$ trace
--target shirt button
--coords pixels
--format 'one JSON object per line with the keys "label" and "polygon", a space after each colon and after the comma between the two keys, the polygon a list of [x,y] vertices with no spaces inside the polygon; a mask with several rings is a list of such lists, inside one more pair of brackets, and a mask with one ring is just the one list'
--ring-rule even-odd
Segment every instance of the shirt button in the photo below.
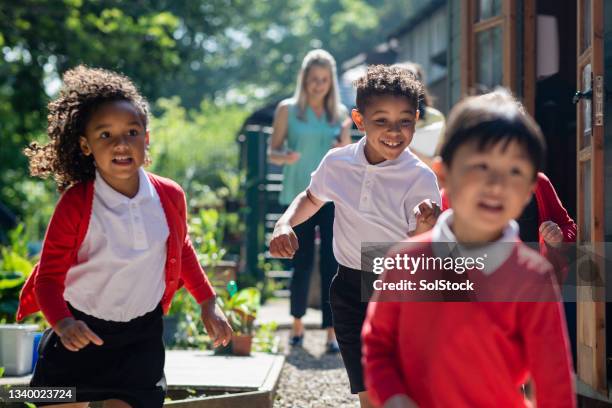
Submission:
{"label": "shirt button", "polygon": [[174,258],[172,258],[168,261],[172,264],[175,264],[176,263],[176,259]]}

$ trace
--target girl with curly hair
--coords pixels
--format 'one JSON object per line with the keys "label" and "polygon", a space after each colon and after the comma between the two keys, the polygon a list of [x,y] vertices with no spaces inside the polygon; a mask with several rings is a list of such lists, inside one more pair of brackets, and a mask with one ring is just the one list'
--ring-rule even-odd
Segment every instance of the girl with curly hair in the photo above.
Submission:
{"label": "girl with curly hair", "polygon": [[216,345],[228,343],[232,330],[215,303],[215,292],[199,264],[187,232],[185,194],[177,183],[147,172],[142,168],[148,161],[147,148],[149,139],[147,103],[127,77],[105,70],[79,66],[65,73],[63,87],[58,98],[49,104],[48,127],[49,143],[43,146],[33,143],[26,150],[32,175],[44,177],[53,176],[62,194],[47,229],[40,260],[22,290],[17,319],[41,310],[51,327],[43,336],[31,386],[76,387],[76,403],[56,406],[87,407],[89,401],[105,401],[105,407],[162,407],[165,395],[164,358],[162,314],[168,311],[173,295],[183,283],[202,307],[201,317]]}

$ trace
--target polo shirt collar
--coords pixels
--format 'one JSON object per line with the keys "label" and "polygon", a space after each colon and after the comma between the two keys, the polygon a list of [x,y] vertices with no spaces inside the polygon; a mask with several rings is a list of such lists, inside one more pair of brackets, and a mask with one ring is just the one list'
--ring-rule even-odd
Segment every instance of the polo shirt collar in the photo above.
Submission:
{"label": "polo shirt collar", "polygon": [[483,271],[484,275],[490,275],[502,265],[510,256],[514,248],[514,244],[519,240],[519,228],[516,220],[510,220],[508,224],[504,229],[502,235],[498,240],[476,248],[466,247],[458,243],[456,238],[450,227],[452,223],[454,214],[452,209],[448,209],[440,215],[432,231],[432,239],[434,255],[440,257],[455,256],[471,257],[475,258],[480,257],[486,254],[484,262],[485,267]]}
{"label": "polo shirt collar", "polygon": [[112,208],[114,208],[122,204],[141,203],[146,200],[154,197],[154,188],[147,175],[144,169],[141,166],[138,171],[139,177],[139,188],[135,197],[130,198],[120,193],[111,187],[96,170],[96,175],[94,183],[94,190],[96,195],[103,200],[106,205]]}

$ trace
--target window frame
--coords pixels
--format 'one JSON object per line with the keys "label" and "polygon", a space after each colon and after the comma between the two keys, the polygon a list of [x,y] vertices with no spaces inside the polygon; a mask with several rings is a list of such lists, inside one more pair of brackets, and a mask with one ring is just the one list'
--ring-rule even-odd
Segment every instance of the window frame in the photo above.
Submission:
{"label": "window frame", "polygon": [[[503,59],[502,66],[502,81],[500,85],[508,89],[519,97],[523,95],[522,88],[519,93],[517,77],[517,58],[518,54],[516,30],[517,22],[516,18],[517,0],[503,0],[501,14],[479,21],[475,21],[478,4],[478,0],[462,0],[462,23],[461,82],[461,91],[463,95],[472,94],[476,84],[477,51],[476,46],[476,34],[498,27],[502,29],[502,55]],[[533,68],[525,64],[526,71]]]}

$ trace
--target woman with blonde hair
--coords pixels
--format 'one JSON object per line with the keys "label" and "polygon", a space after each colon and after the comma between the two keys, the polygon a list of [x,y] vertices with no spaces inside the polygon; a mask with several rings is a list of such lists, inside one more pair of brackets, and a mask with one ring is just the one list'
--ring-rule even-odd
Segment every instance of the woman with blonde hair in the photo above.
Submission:
{"label": "woman with blonde hair", "polygon": [[[297,80],[297,84],[294,96],[280,102],[276,109],[270,145],[269,158],[271,163],[283,166],[283,187],[279,200],[282,205],[289,205],[296,195],[308,188],[311,173],[317,168],[319,163],[330,148],[349,144],[351,123],[347,110],[340,102],[335,60],[326,50],[316,49],[309,52],[304,58]],[[322,327],[327,330],[327,352],[335,353],[339,351],[332,325],[332,319],[329,298],[329,288],[337,267],[332,248],[334,210],[333,203],[328,203],[318,213],[307,221],[295,227],[295,232],[301,244],[293,259],[294,269],[290,287],[291,314],[294,318],[290,345],[301,346],[303,342],[304,328],[301,319],[306,312],[309,284],[314,262],[315,227],[319,226],[320,246],[320,256]]]}

